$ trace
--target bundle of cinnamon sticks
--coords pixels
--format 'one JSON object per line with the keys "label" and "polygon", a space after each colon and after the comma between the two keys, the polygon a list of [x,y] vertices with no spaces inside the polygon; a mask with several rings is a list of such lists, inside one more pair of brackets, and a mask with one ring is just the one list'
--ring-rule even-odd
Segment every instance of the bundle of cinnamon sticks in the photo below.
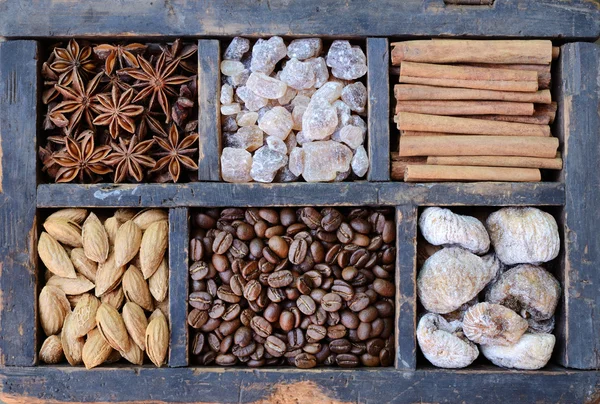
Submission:
{"label": "bundle of cinnamon sticks", "polygon": [[559,141],[551,135],[550,125],[556,116],[557,104],[553,102],[550,90],[551,78],[551,63],[558,55],[559,50],[548,40],[448,40],[434,39],[392,43],[392,66],[398,66],[399,83],[394,88],[396,103],[394,120],[400,132],[399,153],[392,153],[392,179],[410,181],[541,181],[541,169],[561,170],[562,160],[558,151]]}

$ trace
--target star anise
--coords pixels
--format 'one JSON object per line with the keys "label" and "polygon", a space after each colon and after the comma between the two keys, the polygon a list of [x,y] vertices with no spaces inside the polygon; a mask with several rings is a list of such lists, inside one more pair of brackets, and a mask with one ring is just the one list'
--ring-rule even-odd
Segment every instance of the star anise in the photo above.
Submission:
{"label": "star anise", "polygon": [[190,61],[186,60],[197,52],[197,44],[182,44],[180,39],[176,39],[170,46],[160,46],[161,50],[165,54],[167,63],[177,59],[179,60],[179,65],[185,70],[192,73],[197,73],[197,63]]}
{"label": "star anise", "polygon": [[42,94],[42,100],[44,104],[48,104],[55,99],[59,95],[55,87],[56,84],[59,84],[59,77],[50,67],[51,62],[49,62],[55,58],[53,53],[49,61],[43,63],[41,72],[44,79],[44,90]]}
{"label": "star anise", "polygon": [[[73,77],[72,87],[57,84],[55,87],[65,100],[57,105],[50,113],[50,118],[55,125],[59,127],[67,127],[68,131],[72,132],[73,128],[78,124],[84,114],[86,121],[90,128],[93,127],[93,120],[92,111],[97,112],[95,103],[96,97],[95,92],[101,77],[103,73],[99,73],[88,82],[87,86],[84,85],[80,76],[76,74]],[[68,121],[64,114],[71,114]]]}
{"label": "star anise", "polygon": [[95,178],[94,174],[103,175],[113,172],[105,163],[105,159],[112,149],[108,146],[103,146],[96,148],[94,142],[94,137],[90,135],[86,135],[80,143],[69,137],[65,137],[65,151],[56,154],[54,157],[55,162],[61,167],[56,174],[55,181],[59,183],[70,182],[77,178],[82,183],[86,177],[94,182]]}
{"label": "star anise", "polygon": [[69,41],[67,48],[54,48],[55,60],[50,66],[54,71],[60,74],[59,83],[65,86],[70,85],[74,78],[84,72],[90,73],[94,73],[96,67],[94,62],[91,58],[92,54],[92,49],[88,46],[86,46],[81,49],[78,43],[73,39]]}
{"label": "star anise", "polygon": [[154,68],[146,59],[138,55],[138,61],[141,69],[124,69],[124,72],[140,82],[133,85],[133,87],[142,88],[132,102],[142,101],[150,95],[150,99],[148,107],[151,111],[156,97],[166,117],[166,123],[170,122],[170,107],[167,95],[177,96],[176,92],[171,86],[182,84],[190,80],[190,78],[179,75],[173,76],[179,62],[175,60],[165,65],[165,60],[166,56],[163,52],[159,57]]}
{"label": "star anise", "polygon": [[155,160],[148,156],[147,153],[154,143],[153,139],[141,142],[138,142],[137,136],[133,136],[128,142],[122,138],[119,138],[119,145],[111,141],[112,152],[105,163],[115,167],[114,183],[120,183],[128,176],[134,178],[137,182],[141,182],[144,176],[144,172],[142,166],[150,168],[154,167],[156,163]]}
{"label": "star anise", "polygon": [[195,76],[193,76],[193,80],[181,86],[178,99],[174,104],[171,111],[171,116],[174,122],[181,127],[188,118],[192,109],[195,104],[196,96],[196,83]]}
{"label": "star anise", "polygon": [[162,125],[153,115],[158,113],[150,111],[144,107],[144,111],[141,116],[140,122],[137,130],[137,134],[142,141],[145,138],[149,130],[154,133],[162,136],[167,137],[168,135]]}
{"label": "star anise", "polygon": [[115,86],[119,87],[120,91],[126,91],[131,88],[131,84],[123,80],[123,74],[120,75],[119,73],[115,72],[109,75],[105,73],[99,82],[104,85],[100,90],[100,92],[107,92],[111,90]]}
{"label": "star anise", "polygon": [[181,164],[192,170],[197,170],[199,166],[187,155],[192,155],[197,152],[197,147],[192,147],[198,140],[199,136],[196,132],[187,136],[179,143],[179,134],[176,125],[172,124],[169,132],[168,141],[160,137],[154,136],[156,143],[165,151],[154,154],[160,158],[156,163],[151,172],[158,171],[168,166],[168,170],[173,182],[177,182],[181,172]]}
{"label": "star anise", "polygon": [[139,67],[139,63],[136,59],[136,55],[139,55],[146,51],[147,46],[137,43],[134,43],[126,45],[116,45],[104,44],[94,47],[94,52],[100,59],[105,60],[105,70],[108,75],[111,75],[115,67],[117,60],[119,61],[119,65],[121,68],[130,67]]}
{"label": "star anise", "polygon": [[136,127],[135,122],[132,118],[143,113],[143,106],[130,104],[134,94],[133,89],[130,89],[121,94],[118,87],[114,86],[110,94],[101,94],[96,97],[99,103],[96,107],[100,114],[94,119],[93,124],[100,126],[109,126],[109,131],[113,139],[117,138],[119,134],[119,128],[123,128],[126,131],[133,134]]}
{"label": "star anise", "polygon": [[66,146],[66,138],[69,137],[73,138],[75,141],[79,142],[83,140],[87,136],[94,136],[94,132],[91,130],[85,130],[78,133],[73,136],[69,133],[48,136],[47,139],[50,143],[64,147]]}

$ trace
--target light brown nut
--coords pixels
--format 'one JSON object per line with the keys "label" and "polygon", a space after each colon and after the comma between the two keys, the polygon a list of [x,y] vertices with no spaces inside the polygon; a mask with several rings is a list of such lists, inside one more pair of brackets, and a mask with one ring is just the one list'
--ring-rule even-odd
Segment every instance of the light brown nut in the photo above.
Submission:
{"label": "light brown nut", "polygon": [[119,223],[123,223],[134,218],[137,213],[136,210],[126,208],[116,209],[114,216],[119,222]]}
{"label": "light brown nut", "polygon": [[137,365],[143,365],[144,355],[142,350],[136,343],[132,343],[127,351],[120,352],[121,356],[131,363]]}
{"label": "light brown nut", "polygon": [[122,315],[127,330],[130,336],[137,345],[143,350],[145,350],[145,337],[148,321],[142,308],[134,302],[129,302],[124,305]]}
{"label": "light brown nut", "polygon": [[117,266],[115,263],[114,254],[111,253],[106,261],[98,265],[96,276],[96,282],[95,295],[98,297],[102,296],[104,293],[109,292],[116,288],[120,283],[126,268],[125,266]]}
{"label": "light brown nut", "polygon": [[148,282],[150,291],[155,300],[159,302],[163,302],[166,298],[168,292],[169,282],[169,268],[167,258],[168,257],[164,256],[162,261],[155,273],[149,278]]}
{"label": "light brown nut", "polygon": [[70,257],[74,267],[76,271],[84,276],[91,281],[95,283],[97,268],[97,263],[93,261],[86,257],[83,248],[75,248],[71,250]]}
{"label": "light brown nut", "polygon": [[61,343],[60,336],[56,335],[52,335],[45,339],[40,350],[39,355],[39,359],[43,362],[49,364],[57,364],[61,362],[64,358],[63,348]]}
{"label": "light brown nut", "polygon": [[94,289],[94,284],[81,274],[77,274],[75,279],[69,278],[65,278],[58,276],[53,276],[47,281],[47,285],[57,287],[62,290],[65,294],[70,295],[79,295],[87,292]]}
{"label": "light brown nut", "polygon": [[125,265],[135,257],[140,248],[142,237],[142,231],[134,222],[130,220],[121,225],[117,231],[114,243],[114,247],[115,261],[117,266]]}
{"label": "light brown nut", "polygon": [[96,318],[96,323],[99,331],[108,344],[113,348],[122,352],[128,350],[131,342],[122,317],[115,308],[107,304],[101,304],[97,311]]}
{"label": "light brown nut", "polygon": [[476,343],[483,345],[511,345],[517,343],[528,328],[528,324],[526,320],[513,311],[503,306],[484,302],[471,307],[466,313],[463,320],[463,332],[467,338]]}
{"label": "light brown nut", "polygon": [[53,219],[46,220],[43,225],[44,229],[56,240],[61,243],[73,247],[82,247],[81,226],[74,222],[66,219],[55,218]]}
{"label": "light brown nut", "polygon": [[101,302],[96,297],[91,294],[86,293],[86,294],[81,295],[81,298],[73,311],[71,320],[74,324],[73,329],[73,333],[75,337],[83,337],[96,327],[96,314]]}
{"label": "light brown nut", "polygon": [[481,349],[484,356],[497,366],[509,368],[528,370],[535,370],[546,366],[551,357],[555,343],[555,336],[551,334],[524,334],[516,344],[507,346],[502,346],[482,345]]}
{"label": "light brown nut", "polygon": [[167,319],[168,322],[170,322],[169,303],[168,299],[166,299],[162,302],[160,302],[154,301],[154,303],[156,310],[160,310]]}
{"label": "light brown nut", "polygon": [[46,220],[61,219],[72,221],[78,224],[84,223],[83,222],[87,216],[87,209],[77,208],[64,208],[66,209],[61,209],[51,214]]}
{"label": "light brown nut", "polygon": [[91,369],[105,362],[111,355],[113,351],[112,347],[106,342],[98,330],[99,329],[93,329],[89,334],[83,348],[82,355],[82,359],[86,369]]}
{"label": "light brown nut", "polygon": [[420,348],[427,360],[435,366],[443,368],[463,368],[469,365],[478,357],[479,353],[477,346],[462,335],[460,322],[456,321],[449,323],[442,316],[432,313],[428,313],[420,319],[417,329],[417,338]]}
{"label": "light brown nut", "polygon": [[53,286],[45,286],[40,293],[38,301],[40,322],[46,335],[49,336],[59,333],[63,327],[66,316],[71,312],[69,300],[68,301],[64,292],[58,288]]}
{"label": "light brown nut", "polygon": [[101,263],[105,262],[108,258],[110,246],[108,236],[106,230],[98,218],[94,213],[91,212],[83,224],[82,229],[82,233],[83,247],[85,255],[94,262]]}
{"label": "light brown nut", "polygon": [[159,309],[153,313],[153,314],[146,330],[145,342],[146,348],[146,352],[151,361],[158,367],[161,367],[165,362],[169,344],[169,330],[166,318]]}
{"label": "light brown nut", "polygon": [[128,301],[131,301],[137,304],[147,311],[152,311],[153,307],[152,296],[148,287],[148,285],[141,272],[134,266],[130,265],[123,277],[122,282],[123,291]]}
{"label": "light brown nut", "polygon": [[163,221],[154,222],[146,229],[143,235],[140,250],[140,256],[141,270],[144,276],[144,279],[148,279],[158,268],[164,256],[168,243],[168,235],[169,227],[168,222],[163,220]]}
{"label": "light brown nut", "polygon": [[67,298],[70,304],[71,308],[71,310],[75,308],[77,304],[83,295],[67,295]]}
{"label": "light brown nut", "polygon": [[118,286],[118,287],[114,289],[109,292],[104,293],[101,297],[101,303],[105,303],[110,305],[119,311],[123,305],[125,301],[125,297],[122,286]]}
{"label": "light brown nut", "polygon": [[151,224],[161,221],[168,221],[168,214],[166,211],[159,209],[147,209],[141,211],[137,214],[132,219],[137,226],[141,229],[145,231]]}
{"label": "light brown nut", "polygon": [[449,247],[436,252],[426,261],[418,275],[417,284],[419,298],[426,310],[434,313],[445,314],[453,311],[472,299],[481,291],[494,275],[489,267],[485,266],[481,258],[461,248],[455,247]]}
{"label": "light brown nut", "polygon": [[61,342],[64,354],[67,360],[71,366],[75,366],[81,364],[82,360],[82,352],[85,341],[85,337],[76,337],[74,334],[74,322],[70,320],[73,318],[70,312],[65,319],[63,329],[61,333]]}
{"label": "light brown nut", "polygon": [[509,265],[529,263],[535,264],[549,261],[557,257],[560,247],[560,241],[557,223],[553,216],[536,208],[528,207],[521,208],[515,207],[501,209],[491,214],[486,221],[486,226],[496,253],[503,263]]}
{"label": "light brown nut", "polygon": [[486,300],[491,303],[495,303],[503,305],[513,310],[526,318],[530,317],[536,320],[546,320],[552,317],[556,309],[561,292],[560,286],[557,280],[547,271],[543,268],[538,266],[528,264],[524,264],[512,268],[502,274],[499,279],[488,291],[486,296]]}
{"label": "light brown nut", "polygon": [[69,256],[63,246],[56,241],[52,236],[45,232],[42,232],[39,239],[38,246],[38,253],[42,261],[48,270],[56,275],[68,278],[75,278],[76,276],[75,270]]}
{"label": "light brown nut", "polygon": [[117,233],[118,230],[121,225],[121,223],[113,216],[108,218],[104,221],[104,226],[106,230],[109,240],[109,244],[113,246],[115,245],[115,241]]}
{"label": "light brown nut", "polygon": [[483,224],[479,220],[474,217],[455,214],[451,210],[437,207],[429,207],[424,210],[419,219],[419,227],[424,238],[433,245],[456,246],[461,247],[475,254],[484,254],[489,250],[490,242],[489,236]]}

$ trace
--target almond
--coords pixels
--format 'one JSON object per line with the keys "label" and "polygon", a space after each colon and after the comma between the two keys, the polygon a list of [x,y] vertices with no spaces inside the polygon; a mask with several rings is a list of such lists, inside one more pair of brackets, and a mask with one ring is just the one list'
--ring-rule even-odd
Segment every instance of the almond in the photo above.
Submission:
{"label": "almond", "polygon": [[121,225],[117,219],[113,216],[105,220],[104,225],[105,228],[109,239],[109,243],[114,246],[117,232],[120,226]]}
{"label": "almond", "polygon": [[133,218],[134,223],[141,229],[145,230],[152,224],[159,221],[168,221],[168,214],[166,211],[158,209],[146,209],[148,210],[143,210],[136,214]]}
{"label": "almond", "polygon": [[60,337],[57,335],[51,335],[44,341],[40,350],[39,355],[40,360],[45,363],[50,364],[58,364],[63,360],[64,356],[63,350]]}
{"label": "almond", "polygon": [[133,219],[137,213],[137,211],[132,209],[122,208],[116,210],[114,216],[117,219],[119,223],[123,223],[125,222]]}
{"label": "almond", "polygon": [[94,213],[91,212],[83,224],[82,229],[82,239],[84,252],[86,256],[93,261],[99,263],[105,262],[109,253],[109,241],[107,233],[104,227],[98,218]]}
{"label": "almond", "polygon": [[120,310],[125,300],[125,296],[123,292],[123,288],[120,286],[111,291],[104,293],[101,297],[101,302],[108,304],[115,308],[115,309]]}
{"label": "almond", "polygon": [[71,262],[67,253],[61,244],[60,244],[51,236],[47,232],[42,232],[39,239],[38,246],[38,253],[42,261],[48,270],[59,276],[67,278],[76,278],[76,274],[72,262]]}
{"label": "almond", "polygon": [[123,319],[116,309],[109,305],[102,303],[98,309],[96,315],[96,323],[99,331],[108,344],[113,348],[121,352],[126,351],[130,348],[130,340]]}
{"label": "almond", "polygon": [[149,290],[148,285],[140,271],[135,266],[131,265],[124,275],[122,282],[123,291],[127,300],[136,303],[146,310],[151,311],[153,310],[152,296]]}
{"label": "almond", "polygon": [[144,233],[142,239],[140,250],[140,256],[141,270],[144,276],[144,279],[148,279],[158,268],[164,256],[168,243],[168,236],[169,226],[167,221],[159,221],[150,225]]}
{"label": "almond", "polygon": [[101,302],[93,295],[86,293],[81,298],[73,311],[71,320],[74,324],[74,336],[79,337],[83,337],[96,327],[96,314]]}
{"label": "almond", "polygon": [[56,218],[54,219],[46,220],[43,225],[44,229],[54,238],[61,243],[73,247],[82,247],[81,227],[77,223],[64,219]]}
{"label": "almond", "polygon": [[70,256],[71,260],[76,271],[84,276],[91,281],[95,283],[97,268],[97,263],[93,261],[86,257],[83,248],[75,248],[71,251]]}
{"label": "almond", "polygon": [[49,336],[59,333],[63,327],[66,316],[71,312],[70,304],[64,292],[59,288],[52,286],[45,286],[40,293],[38,301],[40,322],[46,335]]}
{"label": "almond", "polygon": [[65,356],[70,365],[74,366],[79,365],[82,361],[82,353],[85,340],[83,337],[78,337],[74,336],[73,329],[74,324],[71,320],[73,314],[69,313],[65,319],[63,329],[61,333],[61,342]]}
{"label": "almond", "polygon": [[105,362],[109,358],[113,351],[112,347],[106,342],[98,330],[99,329],[93,329],[89,334],[83,347],[82,356],[83,363],[87,369],[91,369]]}
{"label": "almond", "polygon": [[63,219],[75,222],[75,223],[80,224],[84,221],[87,216],[87,210],[79,208],[65,208],[67,209],[62,209],[55,212],[48,216],[47,220],[59,219]]}
{"label": "almond", "polygon": [[161,311],[164,316],[166,317],[168,322],[170,321],[169,304],[169,303],[168,299],[166,299],[162,302],[154,302],[155,306],[156,309]]}
{"label": "almond", "polygon": [[117,231],[114,245],[115,261],[118,266],[126,264],[134,258],[138,252],[140,248],[142,237],[142,230],[132,221],[128,221],[121,225]]}
{"label": "almond", "polygon": [[167,296],[169,284],[169,269],[166,255],[162,260],[160,265],[153,275],[149,278],[148,282],[150,291],[155,300],[159,302],[163,302]]}
{"label": "almond", "polygon": [[125,266],[117,266],[115,263],[114,254],[111,253],[106,261],[98,265],[98,269],[96,275],[96,285],[95,294],[98,298],[105,293],[111,291],[117,287],[121,280],[126,268]]}
{"label": "almond", "polygon": [[146,348],[146,352],[151,361],[158,367],[161,367],[165,362],[166,357],[169,345],[169,330],[166,318],[159,309],[153,313],[152,319],[149,323],[146,332],[145,342]]}
{"label": "almond", "polygon": [[143,365],[144,355],[142,350],[136,343],[131,343],[129,349],[125,351],[120,352],[121,356],[131,363],[137,365]]}
{"label": "almond", "polygon": [[121,360],[122,358],[120,351],[112,350],[111,354],[105,362],[107,364],[109,364],[117,362]]}
{"label": "almond", "polygon": [[71,309],[74,309],[79,301],[81,300],[82,296],[83,295],[67,295],[67,298],[70,304]]}
{"label": "almond", "polygon": [[143,350],[145,350],[145,335],[148,322],[143,309],[138,304],[131,302],[129,302],[124,305],[122,315],[127,331],[135,343]]}
{"label": "almond", "polygon": [[47,281],[47,285],[51,286],[55,286],[61,289],[65,294],[70,295],[79,295],[88,292],[94,288],[94,284],[82,275],[81,274],[77,274],[75,279],[68,278],[64,278],[59,276],[53,276]]}

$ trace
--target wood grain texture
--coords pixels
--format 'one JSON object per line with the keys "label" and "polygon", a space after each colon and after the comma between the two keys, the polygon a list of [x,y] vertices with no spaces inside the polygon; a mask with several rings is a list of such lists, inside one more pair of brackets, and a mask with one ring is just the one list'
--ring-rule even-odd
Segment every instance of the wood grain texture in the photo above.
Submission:
{"label": "wood grain texture", "polygon": [[355,182],[351,183],[335,183],[246,184],[210,183],[125,185],[98,184],[94,185],[59,184],[38,185],[37,203],[39,207],[50,208],[72,206],[107,207],[179,207],[276,206],[316,206],[335,205],[340,206],[383,205],[394,206],[414,203],[420,205],[474,205],[493,206],[516,205],[563,205],[565,197],[563,184],[556,182],[548,182],[532,184],[506,183],[454,183],[432,184],[380,183]]}
{"label": "wood grain texture", "polygon": [[0,2],[0,36],[12,37],[73,36],[158,36],[162,35],[177,36],[290,35],[373,36],[425,36],[579,38],[594,39],[600,35],[599,4],[589,0],[573,0],[566,2],[551,0],[526,1],[496,0],[493,7],[446,6],[442,0],[405,0],[401,2],[394,0],[354,0],[342,3],[331,0],[285,0],[230,2],[211,0],[196,2],[180,0],[157,1],[143,0],[130,3],[118,0],[94,1],[69,1],[39,0],[35,2],[10,1]]}
{"label": "wood grain texture", "polygon": [[168,365],[172,367],[188,366],[188,340],[187,309],[186,299],[189,291],[188,282],[188,257],[189,235],[189,222],[188,209],[179,207],[169,210],[169,300],[170,322],[170,345]]}
{"label": "wood grain texture", "polygon": [[189,368],[157,369],[146,367],[125,368],[100,367],[90,371],[80,368],[51,367],[29,368],[0,368],[1,400],[10,403],[87,402],[118,402],[153,403],[176,402],[274,403],[316,402],[337,404],[342,403],[417,403],[466,402],[470,404],[483,404],[504,402],[523,403],[596,403],[600,397],[600,371],[569,371],[557,366],[539,371],[511,371],[487,366],[466,370],[422,369],[415,371],[401,371],[389,368],[375,370],[355,369],[322,369],[304,370],[275,368],[256,370],[247,369]]}
{"label": "wood grain texture", "polygon": [[390,113],[389,63],[389,47],[387,38],[367,38],[368,84],[368,100],[367,104],[368,112],[368,147],[370,166],[367,178],[371,181],[389,181],[389,169],[390,131],[389,117]]}
{"label": "wood grain texture", "polygon": [[36,363],[37,336],[36,317],[37,308],[36,287],[37,235],[35,218],[36,178],[36,106],[38,98],[37,73],[37,60],[38,44],[34,41],[12,41],[0,43],[0,142],[2,151],[1,172],[2,192],[0,198],[0,365],[15,366],[30,366]]}
{"label": "wood grain texture", "polygon": [[198,105],[199,109],[198,132],[200,136],[199,141],[199,163],[198,180],[203,181],[220,181],[221,126],[220,113],[220,47],[219,40],[198,40]]}
{"label": "wood grain texture", "polygon": [[397,293],[396,302],[397,326],[396,333],[397,355],[395,363],[396,369],[416,369],[416,339],[415,335],[417,315],[416,272],[417,214],[417,206],[411,205],[403,205],[396,208],[397,233],[396,282]]}
{"label": "wood grain texture", "polygon": [[558,362],[565,366],[582,369],[600,369],[600,294],[598,290],[600,282],[600,238],[597,233],[600,220],[600,177],[597,172],[600,154],[600,46],[586,43],[572,43],[562,47],[559,62],[557,131],[562,143],[564,163],[561,178],[565,185],[566,198],[562,218],[564,228],[563,240],[564,262],[561,282],[564,290],[564,298],[557,317],[557,339],[565,343],[558,345]]}

